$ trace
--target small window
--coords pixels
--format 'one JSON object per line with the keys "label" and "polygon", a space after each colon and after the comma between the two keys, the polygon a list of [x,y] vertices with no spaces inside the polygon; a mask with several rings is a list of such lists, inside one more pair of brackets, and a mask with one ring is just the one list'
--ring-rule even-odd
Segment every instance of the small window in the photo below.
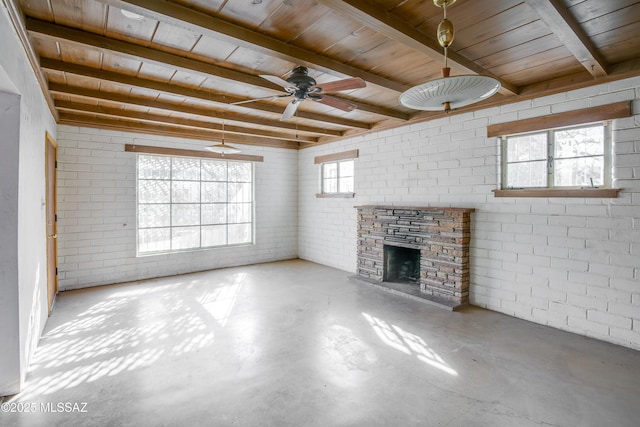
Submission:
{"label": "small window", "polygon": [[323,198],[346,198],[355,196],[354,191],[354,159],[358,158],[359,154],[358,149],[314,157],[314,163],[320,166],[319,172],[320,182],[320,193],[316,194],[316,197]]}
{"label": "small window", "polygon": [[354,159],[335,162],[331,162],[322,164],[322,175],[321,179],[322,183],[322,194],[354,193]]}
{"label": "small window", "polygon": [[139,154],[137,160],[137,254],[163,253],[253,243],[253,167],[252,162],[215,160],[211,159]]}
{"label": "small window", "polygon": [[610,172],[608,149],[610,143],[609,126],[604,123],[586,126],[558,129],[527,134],[502,137],[503,169],[503,189],[531,188],[608,188],[610,184],[609,176]]}

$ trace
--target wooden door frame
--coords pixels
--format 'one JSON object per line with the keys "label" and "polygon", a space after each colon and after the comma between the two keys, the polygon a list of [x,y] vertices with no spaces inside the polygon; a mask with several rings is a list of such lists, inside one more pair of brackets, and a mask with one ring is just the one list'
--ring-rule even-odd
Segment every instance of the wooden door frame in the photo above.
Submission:
{"label": "wooden door frame", "polygon": [[[56,176],[57,162],[57,155],[58,145],[50,134],[46,131],[45,142],[45,168],[46,220],[45,228],[46,236],[47,270],[47,291],[48,313],[50,316],[58,290],[57,230],[57,180]],[[53,159],[54,167],[53,176],[54,184],[50,192],[49,157],[53,149]],[[49,256],[49,244],[53,244],[53,260]],[[49,224],[51,220],[53,224],[53,233],[49,235]],[[50,218],[50,207],[53,203],[53,218]],[[50,283],[50,276],[54,276],[54,284]]]}

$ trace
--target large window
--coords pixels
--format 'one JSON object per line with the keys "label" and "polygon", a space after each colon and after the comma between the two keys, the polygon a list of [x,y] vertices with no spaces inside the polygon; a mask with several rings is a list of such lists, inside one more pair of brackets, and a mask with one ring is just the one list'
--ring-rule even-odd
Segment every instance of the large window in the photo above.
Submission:
{"label": "large window", "polygon": [[231,161],[139,154],[137,160],[137,219],[137,248],[138,254],[162,253],[231,245],[246,244],[253,242],[253,168],[251,162]]}
{"label": "large window", "polygon": [[608,150],[610,137],[608,125],[597,124],[577,127],[558,129],[548,131],[503,137],[502,142],[503,164],[503,188],[511,189],[524,188],[589,188],[609,186],[609,159]]}

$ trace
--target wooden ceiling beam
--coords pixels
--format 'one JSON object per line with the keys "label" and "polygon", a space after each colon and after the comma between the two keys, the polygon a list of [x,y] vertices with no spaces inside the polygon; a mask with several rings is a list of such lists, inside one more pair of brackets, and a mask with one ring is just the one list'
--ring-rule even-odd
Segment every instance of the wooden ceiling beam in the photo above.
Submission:
{"label": "wooden ceiling beam", "polygon": [[254,30],[194,10],[175,3],[155,0],[98,0],[103,3],[182,28],[234,44],[287,61],[319,70],[326,73],[355,77],[359,77],[368,82],[384,88],[398,92],[402,92],[408,89],[407,85],[381,76],[299,47],[260,33]]}
{"label": "wooden ceiling beam", "polygon": [[[129,86],[152,90],[214,103],[229,105],[235,102],[246,101],[246,99],[199,90],[176,85],[108,71],[100,70],[82,65],[72,64],[47,58],[40,58],[40,66],[43,68],[86,77],[118,83]],[[295,117],[352,128],[370,129],[372,125],[354,120],[303,111],[297,111]],[[269,126],[287,129],[305,129],[311,132],[322,134],[329,133],[325,128],[312,126],[296,126],[295,122],[275,120],[265,120],[246,115],[236,114],[244,121],[263,126]],[[251,102],[251,106],[244,104],[237,106],[250,110],[264,111],[281,115],[285,107],[261,102]],[[337,136],[343,131],[335,131]],[[221,117],[218,111],[216,117]]]}
{"label": "wooden ceiling beam", "polygon": [[[443,49],[438,43],[435,37],[430,37],[410,25],[405,21],[377,6],[369,0],[319,0],[324,4],[338,12],[358,21],[375,31],[380,33],[391,39],[426,55],[435,61],[444,63],[444,56]],[[487,75],[496,79],[502,84],[500,92],[506,95],[518,95],[518,88],[461,55],[449,49],[448,59],[454,69],[459,72]]]}
{"label": "wooden ceiling beam", "polygon": [[[223,135],[221,125],[201,120],[167,116],[153,113],[98,105],[56,99],[55,102],[56,109],[82,113],[97,114],[116,118],[133,119],[149,122],[180,126],[191,129],[214,131],[220,139]],[[261,134],[255,131],[251,133],[247,133],[245,129],[234,126],[224,126],[224,139],[230,142],[245,143],[249,140],[258,142],[263,141],[267,138],[286,140],[292,142],[297,142],[295,136],[273,138],[265,134]],[[298,140],[301,142],[317,142],[317,138],[310,138],[306,137]]]}
{"label": "wooden ceiling beam", "polygon": [[560,0],[524,0],[539,16],[547,26],[560,40],[572,54],[587,70],[593,77],[598,78],[608,75],[608,64],[595,46],[576,20]]}
{"label": "wooden ceiling beam", "polygon": [[[379,115],[388,118],[396,119],[404,121],[408,120],[410,118],[410,114],[394,110],[390,108],[370,104],[361,102],[354,99],[344,98],[339,98],[350,103],[356,105],[358,110]],[[334,98],[338,98],[332,93],[330,96]]]}
{"label": "wooden ceiling beam", "polygon": [[100,51],[114,54],[138,61],[145,60],[158,65],[189,72],[195,72],[206,77],[215,76],[228,80],[241,82],[267,89],[281,92],[282,88],[258,76],[199,61],[174,54],[119,40],[80,30],[29,17],[26,21],[27,31],[31,34],[85,48],[89,47]]}
{"label": "wooden ceiling beam", "polygon": [[[45,69],[62,72],[100,80],[104,80],[129,86],[152,90],[209,102],[223,104],[229,104],[241,98],[235,98],[213,93],[160,82],[93,68],[81,65],[67,63],[46,58],[40,58],[40,66]],[[224,113],[216,112],[216,117],[224,118],[234,116],[241,120],[260,125],[291,129],[298,129],[320,134],[332,134],[341,135],[343,132],[320,127],[302,126],[290,121],[270,120],[264,120],[257,117],[232,113]],[[337,117],[330,117],[332,124],[354,128],[371,129],[369,124]],[[260,103],[252,109],[279,114],[283,112],[283,107],[276,106],[271,104]],[[317,115],[326,119],[322,122],[329,122],[329,117],[320,115],[303,113],[296,115],[302,118],[319,121]]]}
{"label": "wooden ceiling beam", "polygon": [[16,34],[25,52],[27,58],[37,80],[44,98],[54,119],[57,121],[59,117],[54,105],[53,97],[47,92],[47,80],[38,64],[38,56],[29,40],[28,34],[24,25],[23,14],[17,0],[2,1],[2,7],[6,9],[7,14],[12,24]]}
{"label": "wooden ceiling beam", "polygon": [[521,95],[522,99],[530,99],[580,89],[598,84],[602,84],[617,81],[623,79],[640,76],[640,58],[635,58],[624,62],[613,64],[609,67],[609,72],[606,76],[595,79],[590,74],[585,71],[560,77],[546,81],[523,86]]}
{"label": "wooden ceiling beam", "polygon": [[[81,126],[147,134],[196,139],[210,141],[214,141],[220,136],[215,132],[202,129],[189,129],[177,126],[173,126],[156,123],[146,123],[131,119],[118,119],[103,117],[93,117],[82,114],[64,112],[60,112],[60,124],[76,126]],[[248,139],[243,142],[239,141],[235,143],[241,144],[281,148],[296,149],[300,148],[300,144],[294,142],[268,139],[259,142],[255,139]]]}
{"label": "wooden ceiling beam", "polygon": [[[92,33],[32,18],[27,18],[26,23],[27,30],[30,34],[86,48],[88,47],[139,61],[144,60],[158,65],[191,73],[197,73],[205,77],[215,76],[225,79],[275,91],[282,94],[282,88],[258,76],[184,57],[174,54],[102,36]],[[332,95],[334,97],[356,104],[359,110],[402,120],[408,119],[408,115],[391,109],[358,102]],[[301,111],[296,115],[303,117],[312,113]],[[332,116],[325,116],[325,121],[332,122]],[[322,117],[324,115],[317,115],[314,117]]]}
{"label": "wooden ceiling beam", "polygon": [[[184,113],[213,118],[222,121],[217,113],[209,109],[187,105],[183,105],[169,102],[147,99],[120,94],[101,91],[54,83],[49,83],[49,90],[53,93],[81,97],[93,100],[101,100],[133,106],[138,106],[173,112]],[[317,138],[306,135],[306,132],[301,129],[297,129],[305,135],[298,134],[297,138],[290,134],[259,129],[255,129],[228,124],[228,120],[232,121],[245,122],[245,120],[234,120],[228,119],[224,119],[226,123],[225,128],[225,132],[268,137],[270,138],[290,140],[299,139],[308,142],[316,142]],[[221,124],[217,123],[210,123],[210,129],[221,130]],[[326,132],[317,132],[321,135],[326,135]],[[340,131],[334,134],[341,135]]]}

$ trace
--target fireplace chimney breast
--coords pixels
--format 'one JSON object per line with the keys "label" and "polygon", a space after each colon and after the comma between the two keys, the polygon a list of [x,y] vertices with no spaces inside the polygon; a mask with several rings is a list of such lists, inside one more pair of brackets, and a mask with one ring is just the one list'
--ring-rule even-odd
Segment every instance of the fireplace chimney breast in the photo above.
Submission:
{"label": "fireplace chimney breast", "polygon": [[[469,293],[469,251],[471,214],[476,209],[402,206],[356,206],[358,223],[357,236],[357,276],[370,282],[398,281],[397,272],[384,272],[390,251],[396,254],[391,257],[409,254],[401,249],[418,251],[418,267],[417,278],[421,293],[427,298],[432,297],[436,300],[445,300],[457,306],[467,305]],[[415,253],[406,261],[405,270],[414,262],[416,257]],[[405,283],[411,282],[408,278]]]}

